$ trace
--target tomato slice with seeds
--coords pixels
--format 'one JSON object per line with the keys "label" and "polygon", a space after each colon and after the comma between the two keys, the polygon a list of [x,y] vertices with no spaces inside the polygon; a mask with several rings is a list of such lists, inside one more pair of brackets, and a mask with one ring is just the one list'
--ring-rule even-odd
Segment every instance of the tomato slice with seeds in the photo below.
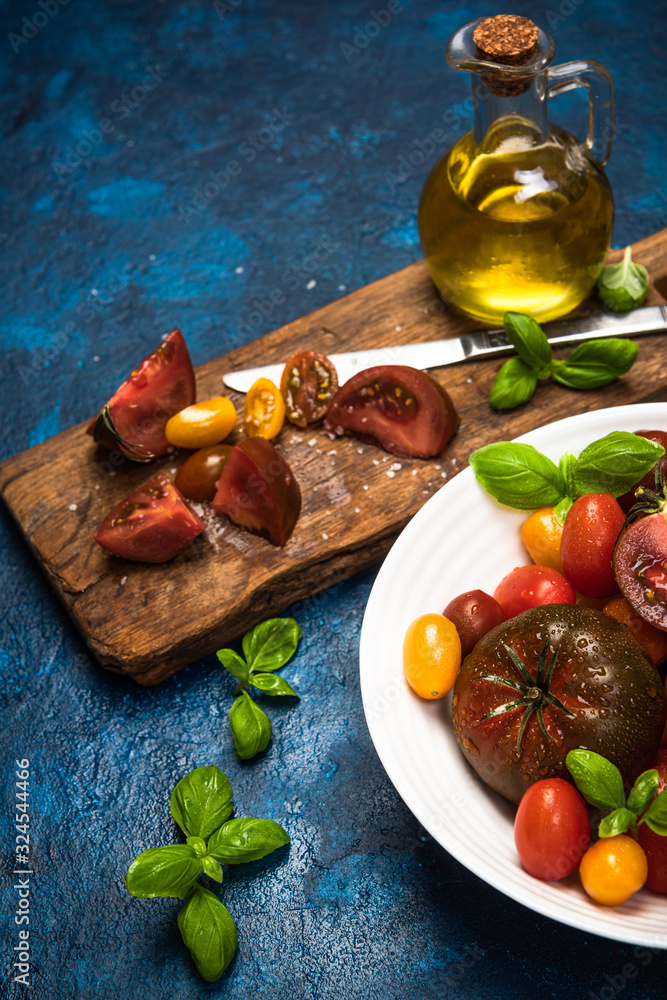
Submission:
{"label": "tomato slice with seeds", "polygon": [[269,440],[275,438],[279,433],[283,426],[285,418],[285,406],[281,390],[270,380],[266,378],[260,378],[255,381],[246,394],[244,405],[244,418],[247,437],[261,437]]}
{"label": "tomato slice with seeds", "polygon": [[371,367],[352,377],[338,390],[328,410],[324,426],[328,432],[338,435],[350,432],[367,440],[373,440],[389,452],[401,456],[428,458],[439,453],[458,428],[460,419],[449,396],[437,381],[422,371],[408,366],[390,365]]}
{"label": "tomato slice with seeds", "polygon": [[338,388],[338,379],[335,367],[326,355],[313,351],[302,351],[295,354],[286,365],[281,378],[281,390],[284,400],[287,419],[298,426],[303,427],[320,419],[325,415]]}

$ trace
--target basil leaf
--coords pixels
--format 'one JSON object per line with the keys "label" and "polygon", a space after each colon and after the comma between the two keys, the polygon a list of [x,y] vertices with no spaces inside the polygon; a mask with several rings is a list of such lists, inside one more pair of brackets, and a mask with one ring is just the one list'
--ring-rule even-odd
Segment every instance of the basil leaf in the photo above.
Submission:
{"label": "basil leaf", "polygon": [[597,284],[598,293],[603,303],[613,310],[621,312],[630,310],[642,304],[646,299],[649,288],[649,281],[647,269],[642,265],[632,263],[631,247],[627,245],[622,262],[607,266],[599,276]]}
{"label": "basil leaf", "polygon": [[172,816],[187,837],[193,836],[207,839],[232,813],[232,789],[228,778],[217,766],[197,767],[177,783],[171,795],[170,805]]}
{"label": "basil leaf", "polygon": [[625,807],[625,796],[622,777],[617,767],[601,755],[591,751],[579,749],[570,751],[566,758],[566,764],[580,792],[589,803],[608,812]]}
{"label": "basil leaf", "polygon": [[268,717],[244,691],[232,704],[229,717],[234,741],[238,756],[242,759],[249,759],[267,748],[271,735],[271,723]]}
{"label": "basil leaf", "polygon": [[210,855],[202,857],[202,864],[206,874],[217,882],[222,884],[223,878],[223,871],[218,861]]}
{"label": "basil leaf", "polygon": [[559,467],[565,486],[566,496],[571,497],[576,496],[574,481],[574,473],[578,459],[570,451],[563,453],[559,461]]}
{"label": "basil leaf", "polygon": [[479,483],[497,500],[504,505],[521,510],[533,510],[542,506],[554,506],[566,495],[565,486],[562,475],[554,463],[532,446],[522,443],[501,442],[485,446],[471,453],[469,462]]}
{"label": "basil leaf", "polygon": [[540,373],[540,377],[548,377],[549,372],[543,373],[539,371],[550,366],[552,358],[552,349],[546,336],[537,322],[529,315],[509,311],[504,314],[503,322],[505,331],[509,339],[516,349],[520,359],[531,369]]}
{"label": "basil leaf", "polygon": [[207,982],[214,982],[221,976],[233,958],[237,944],[237,933],[235,924],[229,912],[213,893],[200,886],[195,886],[192,892],[185,901],[178,914],[178,926],[183,940],[190,952],[199,973]]}
{"label": "basil leaf", "polygon": [[186,845],[171,845],[162,847],[148,849],[138,856],[129,866],[126,878],[127,889],[132,895],[143,898],[166,897],[182,897],[186,895],[194,882],[200,874],[203,866],[192,848]]}
{"label": "basil leaf", "polygon": [[253,673],[250,678],[249,683],[266,694],[274,696],[288,696],[299,697],[292,687],[281,677],[275,674],[269,673]]}
{"label": "basil leaf", "polygon": [[624,833],[632,826],[636,819],[635,813],[624,807],[622,807],[612,811],[609,815],[603,818],[599,825],[599,836],[604,838],[613,836]]}
{"label": "basil leaf", "polygon": [[239,864],[260,859],[277,849],[289,843],[290,839],[285,830],[277,823],[268,819],[242,818],[229,820],[211,837],[208,843],[209,854],[230,864]]}
{"label": "basil leaf", "polygon": [[657,791],[659,783],[659,775],[657,769],[651,769],[642,773],[636,780],[633,787],[628,796],[627,808],[632,811],[637,817],[649,806]]}
{"label": "basil leaf", "polygon": [[574,471],[574,484],[577,497],[590,493],[605,492],[617,497],[626,492],[648,472],[665,453],[661,445],[631,433],[616,431],[590,444],[581,452]]}
{"label": "basil leaf", "polygon": [[667,789],[663,789],[653,802],[643,818],[651,830],[657,834],[663,836],[667,836]]}
{"label": "basil leaf", "polygon": [[633,341],[623,339],[595,340],[583,344],[573,350],[564,361],[553,361],[552,376],[558,382],[571,388],[587,390],[601,387],[608,384],[627,372],[632,366],[637,356],[639,348]]}
{"label": "basil leaf", "polygon": [[251,671],[270,671],[277,670],[289,661],[295,652],[302,633],[298,624],[293,618],[273,618],[258,625],[244,636],[242,642],[243,650]]}
{"label": "basil leaf", "polygon": [[568,496],[566,496],[553,507],[553,515],[557,522],[563,527],[568,513],[573,504],[573,500]]}
{"label": "basil leaf", "polygon": [[236,652],[230,649],[222,649],[217,651],[216,655],[227,671],[235,677],[243,681],[247,680],[249,673],[249,666]]}
{"label": "basil leaf", "polygon": [[504,363],[499,371],[489,396],[489,405],[496,410],[507,410],[525,403],[533,396],[537,385],[537,374],[518,357],[513,357]]}
{"label": "basil leaf", "polygon": [[201,837],[195,836],[189,836],[186,841],[187,845],[192,848],[195,854],[198,858],[202,858],[206,853],[206,843]]}

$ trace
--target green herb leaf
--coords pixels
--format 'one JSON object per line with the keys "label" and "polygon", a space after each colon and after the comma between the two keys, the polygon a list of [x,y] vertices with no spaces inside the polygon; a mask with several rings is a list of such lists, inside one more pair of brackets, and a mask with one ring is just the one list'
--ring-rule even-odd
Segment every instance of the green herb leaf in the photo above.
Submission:
{"label": "green herb leaf", "polygon": [[219,660],[228,672],[237,678],[243,681],[247,681],[249,675],[250,669],[247,663],[234,651],[230,649],[220,649],[216,654]]}
{"label": "green herb leaf", "polygon": [[605,386],[627,372],[632,366],[638,354],[639,346],[630,340],[613,338],[606,340],[598,340],[585,343],[576,348],[570,353],[565,361],[553,361],[552,377],[558,382],[573,389],[588,390]]}
{"label": "green herb leaf", "polygon": [[607,266],[598,279],[597,285],[598,293],[603,303],[613,310],[620,312],[628,311],[642,304],[646,299],[649,288],[649,279],[647,270],[644,266],[632,262],[631,247],[627,245],[623,259],[620,263]]}
{"label": "green herb leaf", "polygon": [[215,857],[230,864],[240,864],[260,859],[279,848],[289,843],[290,838],[286,832],[278,823],[267,819],[244,818],[228,820],[208,841],[208,852]]}
{"label": "green herb leaf", "polygon": [[291,618],[273,618],[258,625],[244,636],[242,642],[243,650],[251,671],[275,671],[287,663],[295,653],[301,636],[301,630],[297,622]]}
{"label": "green herb leaf", "polygon": [[555,505],[565,496],[566,490],[562,475],[554,463],[532,446],[522,443],[500,442],[482,447],[469,455],[469,461],[480,484],[499,502],[515,509],[528,510]]}
{"label": "green herb leaf", "polygon": [[578,459],[572,452],[566,451],[561,457],[559,461],[559,467],[565,486],[565,490],[568,497],[576,496],[574,481],[574,474]]}
{"label": "green herb leaf", "polygon": [[[540,377],[548,377],[552,356],[552,349],[546,336],[537,322],[529,315],[509,311],[505,313],[503,321],[506,334],[516,349],[520,359]],[[546,373],[540,370],[547,368]]]}
{"label": "green herb leaf", "polygon": [[651,769],[642,773],[636,780],[633,787],[628,796],[627,807],[630,810],[637,816],[641,815],[651,802],[657,791],[659,783],[659,775],[657,769]]}
{"label": "green herb leaf", "polygon": [[186,841],[187,845],[193,849],[197,858],[202,858],[206,853],[206,843],[201,837],[195,836],[189,836]]}
{"label": "green herb leaf", "polygon": [[662,836],[667,836],[667,789],[663,789],[655,799],[648,810],[644,815],[643,819],[652,831]]}
{"label": "green herb leaf", "polygon": [[614,810],[601,820],[599,827],[599,837],[609,837],[624,833],[635,823],[636,819],[635,813],[624,807],[621,807]]}
{"label": "green herb leaf", "polygon": [[172,793],[170,803],[172,816],[187,837],[194,836],[207,840],[210,836],[232,813],[232,790],[228,777],[215,766],[196,768],[179,781]]}
{"label": "green herb leaf", "polygon": [[573,500],[570,496],[566,496],[553,507],[553,515],[557,522],[562,526],[565,522],[568,513],[573,504]]}
{"label": "green herb leaf", "polygon": [[205,873],[220,884],[223,880],[223,871],[218,861],[214,857],[207,855],[202,858],[202,863]]}
{"label": "green herb leaf", "polygon": [[234,741],[238,756],[242,759],[249,759],[267,748],[271,735],[271,723],[268,717],[244,691],[232,704],[229,717]]}
{"label": "green herb leaf", "polygon": [[512,357],[503,364],[494,382],[489,398],[489,405],[496,410],[507,410],[523,404],[530,400],[534,393],[537,385],[537,374],[518,357]]}
{"label": "green herb leaf", "polygon": [[200,886],[195,886],[181,908],[178,917],[178,926],[184,942],[188,948],[200,975],[208,982],[214,982],[221,976],[233,958],[237,944],[237,933],[235,924],[229,912],[213,893]]}
{"label": "green herb leaf", "polygon": [[275,674],[269,673],[252,673],[249,683],[256,688],[266,694],[274,696],[288,696],[299,697],[292,687],[281,677]]}
{"label": "green herb leaf", "polygon": [[201,861],[197,858],[193,849],[187,845],[171,845],[162,847],[148,849],[138,856],[129,866],[126,878],[127,889],[132,895],[143,898],[166,897],[173,897],[177,898],[185,896],[201,872],[203,867]]}
{"label": "green herb leaf", "polygon": [[617,767],[601,755],[587,750],[579,749],[570,751],[566,758],[566,764],[580,792],[589,803],[604,810],[611,811],[625,807],[625,796],[622,777]]}
{"label": "green herb leaf", "polygon": [[590,493],[605,492],[617,497],[626,492],[648,472],[664,454],[664,449],[657,443],[628,432],[615,431],[589,445],[581,452],[574,471],[574,483],[577,497]]}

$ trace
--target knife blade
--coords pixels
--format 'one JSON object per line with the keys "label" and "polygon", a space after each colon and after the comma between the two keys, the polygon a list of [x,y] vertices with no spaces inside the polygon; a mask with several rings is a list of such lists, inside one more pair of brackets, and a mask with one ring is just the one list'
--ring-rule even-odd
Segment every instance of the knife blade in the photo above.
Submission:
{"label": "knife blade", "polygon": [[[376,365],[400,364],[422,369],[442,367],[465,361],[509,354],[515,351],[502,328],[472,332],[451,338],[328,355],[336,368],[340,385],[358,372]],[[636,309],[622,315],[606,313],[545,324],[543,328],[551,344],[572,344],[591,339],[607,337],[631,337],[667,330],[667,306],[652,306]],[[285,362],[225,373],[221,378],[228,388],[245,393],[257,378],[264,377],[279,385]]]}

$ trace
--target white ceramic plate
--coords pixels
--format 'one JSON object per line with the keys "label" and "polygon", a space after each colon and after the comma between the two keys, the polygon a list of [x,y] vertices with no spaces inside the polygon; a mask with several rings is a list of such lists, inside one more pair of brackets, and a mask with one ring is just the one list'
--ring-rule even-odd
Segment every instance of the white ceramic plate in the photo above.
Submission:
{"label": "white ceramic plate", "polygon": [[[451,697],[436,703],[419,699],[406,685],[402,665],[402,640],[409,623],[424,612],[440,612],[455,595],[476,587],[492,593],[500,579],[514,567],[530,561],[520,541],[519,526],[526,515],[497,505],[478,485],[470,468],[466,468],[426,503],[401,534],[385,560],[370,595],[362,627],[360,651],[361,689],[367,722],[376,750],[395,788],[422,825],[446,850],[486,882],[535,911],[577,928],[628,943],[667,949],[667,898],[642,890],[620,908],[599,907],[586,896],[576,874],[560,882],[543,882],[528,875],[520,866],[513,842],[514,807],[481,783],[460,753],[451,728]],[[557,461],[566,449],[578,454],[586,445],[614,430],[667,429],[667,402],[613,408],[567,418],[519,437]]]}

